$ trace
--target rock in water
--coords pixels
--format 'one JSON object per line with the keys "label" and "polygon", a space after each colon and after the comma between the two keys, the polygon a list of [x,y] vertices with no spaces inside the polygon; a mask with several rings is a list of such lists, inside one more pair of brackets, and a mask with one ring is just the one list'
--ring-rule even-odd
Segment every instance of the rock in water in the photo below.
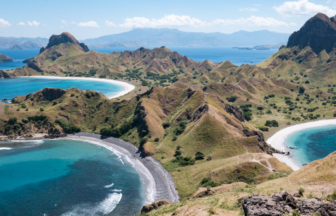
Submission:
{"label": "rock in water", "polygon": [[290,37],[288,42],[287,47],[293,47],[297,46],[301,49],[309,45],[316,54],[318,54],[324,49],[328,54],[336,45],[336,18],[334,17],[330,18],[324,14],[319,13],[307,21],[303,27],[298,31],[293,33]]}
{"label": "rock in water", "polygon": [[5,55],[1,54],[0,55],[0,62],[14,62],[12,61],[14,60],[9,57]]}

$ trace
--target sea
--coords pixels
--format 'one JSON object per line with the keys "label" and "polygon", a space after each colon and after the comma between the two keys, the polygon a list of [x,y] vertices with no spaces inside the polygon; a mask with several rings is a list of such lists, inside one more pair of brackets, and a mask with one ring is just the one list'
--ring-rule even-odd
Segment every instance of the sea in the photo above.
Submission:
{"label": "sea", "polygon": [[55,78],[51,79],[47,78],[25,77],[19,77],[21,78],[7,79],[0,79],[0,101],[5,99],[10,100],[15,97],[25,95],[39,91],[39,90],[47,87],[54,88],[68,89],[74,87],[83,90],[92,90],[103,93],[105,96],[110,97],[117,94],[125,89],[123,86],[110,83],[97,81],[93,80],[87,80],[65,79],[59,79]]}
{"label": "sea", "polygon": [[284,144],[287,148],[292,147],[296,149],[290,149],[291,155],[292,160],[300,167],[313,161],[324,158],[328,155],[336,150],[336,125],[327,125],[329,126],[324,126],[312,128],[307,129],[298,131],[291,134],[284,140]]}
{"label": "sea", "polygon": [[63,139],[61,140],[45,140],[0,142],[0,215],[21,216],[47,216],[51,215],[76,216],[127,215],[137,215],[144,203],[142,183],[138,172],[122,157],[103,147],[81,141]]}

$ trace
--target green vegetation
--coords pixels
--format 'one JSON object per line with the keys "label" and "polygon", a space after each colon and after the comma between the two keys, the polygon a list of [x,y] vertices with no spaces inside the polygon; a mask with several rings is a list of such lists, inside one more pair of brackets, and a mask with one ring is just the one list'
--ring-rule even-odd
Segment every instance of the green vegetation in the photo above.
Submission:
{"label": "green vegetation", "polygon": [[81,132],[81,129],[75,126],[72,126],[67,124],[62,120],[55,120],[55,124],[57,124],[61,126],[66,133],[76,133]]}

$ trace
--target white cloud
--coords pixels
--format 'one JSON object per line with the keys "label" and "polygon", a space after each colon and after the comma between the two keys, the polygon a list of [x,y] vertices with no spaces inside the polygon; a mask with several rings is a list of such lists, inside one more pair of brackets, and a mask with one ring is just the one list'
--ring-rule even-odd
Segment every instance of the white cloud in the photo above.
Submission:
{"label": "white cloud", "polygon": [[312,3],[307,0],[300,0],[296,1],[288,1],[277,7],[273,8],[280,14],[288,16],[289,16],[312,15],[321,12],[319,13],[324,13],[328,15],[329,16],[333,16],[336,14],[336,10],[334,10],[328,7],[323,5],[319,5]]}
{"label": "white cloud", "polygon": [[253,8],[240,8],[239,11],[256,11],[259,9]]}
{"label": "white cloud", "polygon": [[182,16],[171,14],[173,15],[166,15],[163,17],[159,19],[150,19],[143,17],[126,18],[124,23],[119,25],[120,27],[129,28],[149,28],[180,27],[187,26],[198,27],[206,25],[206,22],[204,22],[200,20],[195,18],[191,18],[190,16]]}
{"label": "white cloud", "polygon": [[35,21],[30,22],[29,20],[28,23],[27,21],[28,26],[35,26],[36,27],[40,25],[40,23]]}
{"label": "white cloud", "polygon": [[289,24],[285,22],[274,19],[275,18],[252,16],[247,18],[233,19],[218,19],[211,22],[207,22],[194,18],[187,16],[167,15],[159,19],[150,19],[143,17],[127,18],[124,23],[119,25],[120,27],[129,28],[167,28],[188,26],[191,27],[201,27],[221,25],[238,25],[261,26],[270,27],[277,26],[284,26],[297,25],[294,23]]}
{"label": "white cloud", "polygon": [[71,24],[77,24],[77,22],[71,22]]}
{"label": "white cloud", "polygon": [[68,25],[66,21],[65,20],[61,20],[61,21],[66,27]]}
{"label": "white cloud", "polygon": [[0,27],[8,27],[12,25],[7,21],[3,20],[5,19],[0,19]]}
{"label": "white cloud", "polygon": [[84,27],[94,27],[99,28],[99,24],[98,26],[97,22],[93,21],[89,21],[87,22],[81,22],[77,24],[77,26]]}
{"label": "white cloud", "polygon": [[23,26],[26,24],[24,22],[20,22],[16,25]]}
{"label": "white cloud", "polygon": [[114,23],[107,20],[105,22],[106,25],[111,27],[115,27],[118,26]]}
{"label": "white cloud", "polygon": [[276,20],[276,19],[268,17],[264,17],[252,16],[248,18],[243,18],[232,20],[234,19],[229,19],[221,20],[223,19],[218,19],[214,21],[213,22],[214,25],[221,25],[219,24],[226,25],[240,25],[259,26],[269,27],[280,26],[287,26],[296,25],[295,23],[291,23],[289,24],[285,22]]}

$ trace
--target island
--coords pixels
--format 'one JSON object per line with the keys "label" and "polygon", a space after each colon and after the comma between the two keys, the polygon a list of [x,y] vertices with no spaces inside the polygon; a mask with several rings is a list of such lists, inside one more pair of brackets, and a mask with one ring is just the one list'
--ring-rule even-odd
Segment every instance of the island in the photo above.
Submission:
{"label": "island", "polygon": [[9,57],[3,54],[0,54],[0,62],[14,62],[12,61],[14,60]]}

